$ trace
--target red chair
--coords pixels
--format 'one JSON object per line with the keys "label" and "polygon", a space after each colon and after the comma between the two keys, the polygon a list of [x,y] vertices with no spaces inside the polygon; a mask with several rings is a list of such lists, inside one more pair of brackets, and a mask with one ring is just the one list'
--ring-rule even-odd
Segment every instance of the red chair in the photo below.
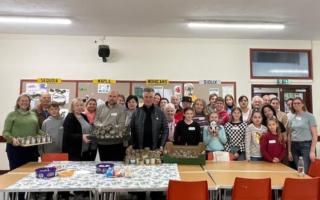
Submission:
{"label": "red chair", "polygon": [[271,200],[272,196],[271,187],[271,180],[270,178],[260,179],[254,179],[242,178],[236,177],[233,188],[232,193],[232,200]]}
{"label": "red chair", "polygon": [[68,153],[46,153],[41,156],[41,161],[44,162],[60,161],[67,161],[69,160],[68,155]]}
{"label": "red chair", "polygon": [[309,168],[308,175],[312,177],[320,177],[320,160],[318,159],[317,159],[313,162],[311,162],[311,164]]}
{"label": "red chair", "polygon": [[318,200],[319,190],[319,180],[318,178],[314,178],[308,179],[309,178],[304,179],[300,179],[286,178],[283,189],[282,194],[282,200]]}
{"label": "red chair", "polygon": [[209,197],[208,192],[208,186],[207,181],[202,181],[192,182],[182,181],[170,180],[169,183],[167,195],[167,200],[208,200]]}

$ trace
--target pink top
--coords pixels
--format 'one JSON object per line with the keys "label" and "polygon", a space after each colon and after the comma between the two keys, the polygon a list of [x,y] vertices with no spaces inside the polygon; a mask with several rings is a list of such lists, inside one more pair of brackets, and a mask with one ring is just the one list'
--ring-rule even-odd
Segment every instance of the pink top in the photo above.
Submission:
{"label": "pink top", "polygon": [[90,125],[91,123],[91,126],[94,122],[95,117],[96,113],[96,112],[91,113],[86,110],[86,111],[82,113],[85,114],[87,117]]}

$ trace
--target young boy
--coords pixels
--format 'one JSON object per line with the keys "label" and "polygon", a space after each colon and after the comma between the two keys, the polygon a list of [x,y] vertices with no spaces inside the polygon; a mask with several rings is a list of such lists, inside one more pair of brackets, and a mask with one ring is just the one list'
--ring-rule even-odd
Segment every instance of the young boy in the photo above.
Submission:
{"label": "young boy", "polygon": [[59,104],[53,101],[49,104],[48,111],[50,115],[43,123],[42,126],[42,130],[51,136],[53,142],[50,144],[43,145],[40,150],[40,153],[61,153],[62,151],[63,128],[63,119],[60,115],[59,110],[60,112]]}

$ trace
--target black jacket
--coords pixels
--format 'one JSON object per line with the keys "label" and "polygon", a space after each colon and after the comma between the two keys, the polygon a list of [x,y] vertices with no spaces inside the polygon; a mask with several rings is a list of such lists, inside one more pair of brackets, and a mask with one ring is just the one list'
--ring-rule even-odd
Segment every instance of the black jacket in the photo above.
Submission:
{"label": "black jacket", "polygon": [[[164,146],[168,136],[168,132],[169,132],[167,120],[164,113],[163,113],[159,107],[155,106],[151,114],[152,126],[152,149],[156,149],[160,147],[160,146]],[[146,113],[143,107],[140,107],[133,113],[131,121],[131,131],[132,137],[131,141],[134,149],[142,149],[144,148],[143,144],[145,143],[143,142],[144,136],[144,126],[146,115]]]}
{"label": "black jacket", "polygon": [[[63,142],[62,149],[64,153],[68,153],[69,155],[69,160],[74,161],[79,161],[81,160],[82,146],[82,128],[80,123],[74,114],[75,113],[68,113],[68,114],[65,119],[63,125],[64,130],[63,135]],[[84,119],[88,122],[88,121],[87,117],[83,114],[81,114]]]}

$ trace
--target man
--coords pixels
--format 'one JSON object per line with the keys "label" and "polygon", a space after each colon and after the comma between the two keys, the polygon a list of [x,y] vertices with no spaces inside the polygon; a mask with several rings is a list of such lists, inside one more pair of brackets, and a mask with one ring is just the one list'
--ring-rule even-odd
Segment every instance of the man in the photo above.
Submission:
{"label": "man", "polygon": [[[94,124],[95,127],[100,127],[105,126],[103,127],[111,126],[113,130],[116,126],[120,127],[124,127],[125,123],[125,108],[122,106],[117,104],[119,93],[116,91],[110,91],[107,95],[107,102],[98,106],[97,109]],[[98,145],[98,149],[101,161],[123,161],[124,157],[123,139],[117,132],[113,134],[120,136],[116,139],[110,139],[109,142],[106,138],[106,145]]]}
{"label": "man", "polygon": [[179,112],[183,110],[183,109],[180,105],[180,99],[177,95],[173,95],[171,98],[171,103],[175,106],[176,112]]}
{"label": "man", "polygon": [[280,100],[277,98],[272,98],[270,101],[270,105],[273,107],[276,112],[276,115],[279,121],[286,127],[288,122],[288,118],[286,113],[281,111],[280,110]]}
{"label": "man", "polygon": [[192,106],[192,98],[188,96],[184,96],[182,99],[182,107],[181,111],[178,112],[177,110],[175,115],[175,117],[174,115],[175,121],[176,123],[182,120],[183,120],[183,109],[188,108]]}
{"label": "man", "polygon": [[259,110],[261,110],[263,103],[263,99],[259,96],[254,96],[252,99],[252,109]]}
{"label": "man", "polygon": [[51,95],[47,92],[43,92],[45,93],[41,93],[39,101],[41,102],[33,109],[32,110],[36,115],[38,119],[39,127],[41,129],[43,121],[48,118],[50,114],[49,115],[48,108],[51,101]]}
{"label": "man", "polygon": [[154,94],[154,90],[151,88],[145,88],[143,92],[143,99],[144,103],[142,107],[139,108],[133,113],[131,123],[132,145],[133,149],[143,149],[148,147],[152,150],[160,148],[164,146],[168,136],[168,130],[169,132],[167,120],[164,114],[159,107],[153,105]]}
{"label": "man", "polygon": [[[127,147],[129,152],[131,148],[136,149],[143,149],[147,147],[152,150],[160,148],[162,150],[165,143],[167,139],[169,130],[168,125],[167,119],[166,119],[165,115],[158,106],[154,106],[153,103],[155,94],[153,88],[145,88],[143,92],[143,99],[144,103],[142,107],[138,108],[132,115],[131,124],[132,146]],[[151,192],[150,195],[152,199],[162,199],[162,192]],[[143,200],[147,197],[145,192],[138,192],[136,193],[131,193],[137,196],[139,200]]]}
{"label": "man", "polygon": [[269,105],[270,103],[270,95],[266,94],[265,95],[264,94],[262,98],[263,100],[263,105]]}

